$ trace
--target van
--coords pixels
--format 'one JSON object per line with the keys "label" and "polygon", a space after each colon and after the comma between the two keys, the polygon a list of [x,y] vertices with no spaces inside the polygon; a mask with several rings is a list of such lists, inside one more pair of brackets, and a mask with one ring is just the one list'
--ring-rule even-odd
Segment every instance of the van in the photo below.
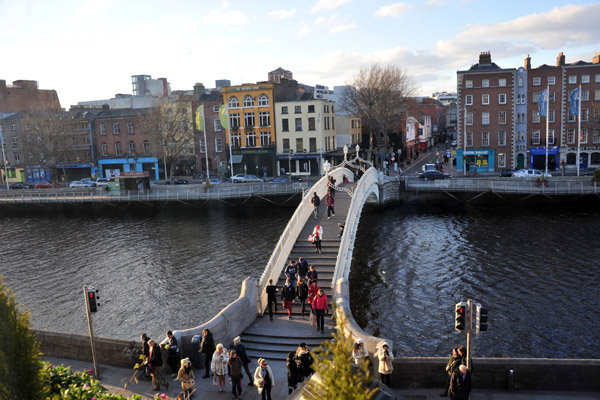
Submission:
{"label": "van", "polygon": [[435,164],[424,164],[422,167],[422,172],[431,171],[435,171],[436,169],[436,168]]}

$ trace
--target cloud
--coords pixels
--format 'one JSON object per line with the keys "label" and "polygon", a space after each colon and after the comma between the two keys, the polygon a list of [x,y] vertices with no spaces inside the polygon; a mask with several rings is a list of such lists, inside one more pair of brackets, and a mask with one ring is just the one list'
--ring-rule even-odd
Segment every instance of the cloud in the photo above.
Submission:
{"label": "cloud", "polygon": [[78,17],[90,17],[97,16],[97,14],[112,7],[113,3],[113,0],[85,0],[80,3],[77,13]]}
{"label": "cloud", "polygon": [[446,5],[450,2],[447,0],[428,0],[425,2],[425,6],[431,8],[438,8]]}
{"label": "cloud", "polygon": [[209,24],[223,26],[233,26],[246,23],[250,20],[245,14],[237,10],[231,10],[228,2],[223,0],[221,7],[216,9],[211,10],[202,20],[204,23]]}
{"label": "cloud", "polygon": [[296,11],[297,10],[294,9],[290,10],[276,10],[272,11],[267,14],[270,17],[275,20],[282,20],[289,17],[293,16],[296,12]]}
{"label": "cloud", "polygon": [[318,0],[317,4],[311,10],[313,13],[322,10],[327,10],[337,8],[350,1],[351,0]]}
{"label": "cloud", "polygon": [[302,25],[300,28],[299,32],[299,36],[305,36],[311,33],[311,29],[306,25]]}
{"label": "cloud", "polygon": [[346,31],[351,30],[356,28],[356,25],[354,24],[346,24],[344,25],[339,25],[331,29],[330,32],[334,34],[346,32]]}
{"label": "cloud", "polygon": [[375,14],[378,17],[397,17],[401,16],[413,8],[412,4],[406,3],[399,2],[401,3],[397,3],[379,8]]}

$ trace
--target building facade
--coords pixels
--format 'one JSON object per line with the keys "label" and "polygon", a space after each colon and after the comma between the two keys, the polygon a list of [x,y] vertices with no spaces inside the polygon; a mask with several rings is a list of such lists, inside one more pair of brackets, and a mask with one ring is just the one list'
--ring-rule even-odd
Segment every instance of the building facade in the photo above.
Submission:
{"label": "building facade", "polygon": [[5,80],[0,80],[0,113],[11,113],[30,110],[60,110],[61,108],[58,96],[56,90],[40,90],[37,81],[27,80],[20,80],[14,81],[12,85],[7,85]]}
{"label": "building facade", "polygon": [[[199,111],[201,106],[203,106],[204,113],[203,117],[204,121],[204,126],[198,126],[195,123],[195,135],[198,139],[194,141],[197,147],[196,152],[198,156],[197,170],[206,175],[208,162],[208,170],[211,177],[216,174],[222,177],[226,174],[228,159],[226,143],[226,131],[223,127],[219,118],[219,109],[222,104],[222,94],[216,91],[208,95],[201,96],[198,101],[192,102],[192,108],[195,116]],[[204,133],[206,133],[206,144],[205,137]]]}

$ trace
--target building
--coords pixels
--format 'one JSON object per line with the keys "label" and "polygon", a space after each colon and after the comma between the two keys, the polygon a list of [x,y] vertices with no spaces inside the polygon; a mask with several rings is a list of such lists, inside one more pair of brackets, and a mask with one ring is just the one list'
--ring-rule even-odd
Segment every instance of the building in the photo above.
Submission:
{"label": "building", "polygon": [[335,111],[336,139],[336,144],[338,148],[341,147],[348,146],[350,152],[354,151],[356,144],[362,145],[362,128],[361,119],[343,110],[339,105],[346,89],[348,86],[345,85],[341,86],[334,86],[334,90],[329,96],[329,100],[336,102]]}
{"label": "building", "polygon": [[[218,91],[214,91],[213,93],[200,96],[197,100],[192,102],[192,108],[195,116],[199,110],[200,106],[204,106],[204,127],[195,125],[195,135],[197,139],[195,143],[197,147],[195,152],[198,156],[196,168],[196,171],[201,171],[205,176],[207,171],[207,160],[209,173],[212,178],[215,174],[222,176],[226,175],[228,158],[226,144],[226,131],[222,126],[219,117],[219,109],[223,102],[223,95]],[[205,144],[205,132],[206,134],[206,147]]]}
{"label": "building", "polygon": [[95,100],[78,102],[77,106],[81,108],[101,108],[108,105],[111,109],[133,109],[148,108],[158,106],[168,99],[171,94],[170,85],[166,78],[152,79],[150,75],[132,75],[132,94],[116,94],[114,98],[101,100]]}
{"label": "building", "polygon": [[20,80],[14,81],[12,85],[7,85],[5,80],[0,80],[0,113],[13,113],[30,110],[59,110],[61,108],[58,96],[56,90],[40,90],[37,81],[29,80]]}
{"label": "building", "polygon": [[293,80],[293,73],[290,71],[284,69],[280,67],[276,69],[275,70],[268,73],[268,80],[269,82],[280,83],[282,79],[291,80]]}

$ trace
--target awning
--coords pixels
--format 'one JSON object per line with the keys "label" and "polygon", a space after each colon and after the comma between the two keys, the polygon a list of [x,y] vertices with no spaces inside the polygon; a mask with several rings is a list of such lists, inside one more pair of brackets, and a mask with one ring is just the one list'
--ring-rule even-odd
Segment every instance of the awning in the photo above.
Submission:
{"label": "awning", "polygon": [[235,164],[240,163],[242,163],[243,155],[232,155],[231,161]]}

